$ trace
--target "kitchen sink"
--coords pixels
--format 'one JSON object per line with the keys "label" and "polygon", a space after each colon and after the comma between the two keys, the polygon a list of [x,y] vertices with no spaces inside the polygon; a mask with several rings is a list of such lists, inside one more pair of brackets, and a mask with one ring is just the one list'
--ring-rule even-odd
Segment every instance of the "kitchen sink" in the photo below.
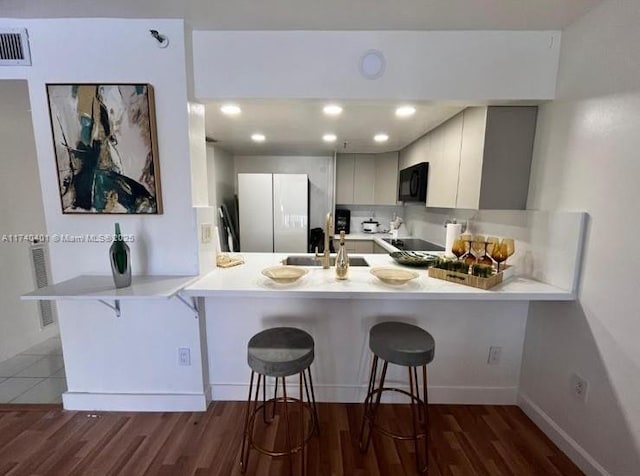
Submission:
{"label": "kitchen sink", "polygon": [[[322,266],[322,258],[315,258],[312,256],[289,256],[282,261],[282,265],[297,266]],[[368,262],[362,257],[353,256],[349,256],[349,266],[364,267],[369,266]],[[333,266],[335,265],[335,257],[330,257],[330,265]]]}

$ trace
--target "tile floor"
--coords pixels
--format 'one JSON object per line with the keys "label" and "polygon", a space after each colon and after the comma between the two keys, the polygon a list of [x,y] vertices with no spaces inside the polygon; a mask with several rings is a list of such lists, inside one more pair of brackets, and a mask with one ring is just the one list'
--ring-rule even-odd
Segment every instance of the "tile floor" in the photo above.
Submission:
{"label": "tile floor", "polygon": [[0,404],[10,403],[21,404],[41,404],[62,403],[62,395],[67,389],[62,355],[61,344],[59,337],[54,337],[32,347],[22,353],[0,363]]}

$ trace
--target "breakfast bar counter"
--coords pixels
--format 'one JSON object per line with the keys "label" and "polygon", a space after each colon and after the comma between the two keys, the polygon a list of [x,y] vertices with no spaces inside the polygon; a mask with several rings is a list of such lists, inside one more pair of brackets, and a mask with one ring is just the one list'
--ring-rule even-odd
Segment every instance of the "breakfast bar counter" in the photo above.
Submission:
{"label": "breakfast bar counter", "polygon": [[[231,268],[218,268],[185,288],[184,293],[193,297],[253,297],[335,299],[383,299],[406,300],[459,300],[504,301],[570,301],[576,299],[571,291],[521,277],[512,277],[488,291],[428,277],[425,268],[410,268],[398,265],[390,256],[381,254],[359,255],[365,258],[369,266],[351,266],[349,270],[349,279],[342,281],[336,279],[334,269],[323,269],[319,266],[305,267],[310,272],[293,284],[279,284],[262,275],[261,271],[266,268],[279,265],[289,255],[276,253],[242,253],[245,263]],[[385,284],[370,273],[371,269],[379,266],[414,270],[418,272],[419,277],[403,285],[398,286]]]}
{"label": "breakfast bar counter", "polygon": [[[370,365],[368,342],[369,329],[378,322],[397,321],[411,323],[429,331],[436,341],[435,359],[429,366],[430,400],[435,403],[466,403],[515,404],[527,317],[531,301],[547,300],[570,301],[574,299],[570,291],[520,277],[513,277],[488,291],[430,278],[424,268],[399,267],[390,256],[380,254],[362,255],[371,266],[350,266],[348,281],[336,280],[334,268],[305,267],[309,272],[297,282],[290,284],[277,284],[261,274],[262,269],[280,265],[286,254],[242,253],[245,263],[234,267],[215,270],[186,287],[183,293],[198,300],[202,318],[205,323],[208,361],[208,382],[213,400],[244,400],[248,388],[247,343],[252,336],[265,329],[282,326],[300,328],[313,336],[315,343],[315,361],[311,368],[317,397],[320,401],[361,402],[366,392]],[[369,270],[379,266],[416,270],[418,277],[402,286],[386,285],[371,274]],[[388,377],[398,387],[407,383],[402,369],[391,366]],[[487,359],[491,347],[500,347],[500,361],[489,364]]]}

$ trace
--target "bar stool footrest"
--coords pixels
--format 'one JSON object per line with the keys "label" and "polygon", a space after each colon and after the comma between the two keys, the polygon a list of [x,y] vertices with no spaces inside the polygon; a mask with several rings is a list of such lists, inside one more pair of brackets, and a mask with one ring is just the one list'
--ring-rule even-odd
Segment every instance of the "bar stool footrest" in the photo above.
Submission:
{"label": "bar stool footrest", "polygon": [[[402,435],[386,429],[374,421],[373,416],[374,410],[373,410],[371,401],[373,397],[386,391],[397,392],[409,397],[420,406],[424,404],[423,400],[402,389],[391,387],[384,387],[382,388],[378,388],[369,393],[365,399],[364,404],[364,417],[369,423],[371,429],[379,432],[391,438],[398,440],[406,441],[410,440],[413,441],[414,437],[413,435]],[[415,434],[415,439],[422,439],[428,435],[424,432]]]}
{"label": "bar stool footrest", "polygon": [[[258,445],[254,442],[253,434],[245,434],[249,448],[254,449],[263,454],[274,457],[280,457],[294,454],[302,450],[303,446],[307,445],[317,430],[313,409],[309,404],[303,402],[303,407],[308,414],[309,420],[311,423],[308,433],[304,435],[302,443],[296,446],[289,451],[275,451],[269,450]],[[264,409],[270,404],[274,405],[278,402],[285,402],[285,397],[278,397],[276,398],[272,398],[259,405],[254,409],[249,418],[249,428],[253,428],[257,414]],[[289,403],[299,403],[300,399],[291,397],[287,397],[286,400]]]}

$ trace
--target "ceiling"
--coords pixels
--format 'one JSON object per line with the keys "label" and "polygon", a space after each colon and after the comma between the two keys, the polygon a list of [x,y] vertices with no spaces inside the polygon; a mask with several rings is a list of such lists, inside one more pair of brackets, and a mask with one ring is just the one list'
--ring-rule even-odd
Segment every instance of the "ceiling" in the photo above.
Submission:
{"label": "ceiling", "polygon": [[108,0],[0,0],[0,17],[62,18],[85,17],[160,18],[183,18],[195,29],[244,30],[485,30],[530,30],[563,29],[602,1],[599,0],[347,0]]}
{"label": "ceiling", "polygon": [[[216,140],[219,146],[237,155],[313,155],[337,152],[370,153],[397,151],[464,109],[464,106],[441,103],[412,103],[416,108],[416,114],[408,118],[396,118],[394,109],[401,104],[396,101],[338,101],[343,108],[342,114],[336,117],[325,116],[322,108],[329,102],[318,100],[239,100],[233,102],[241,107],[242,114],[232,117],[224,115],[219,108],[228,102],[210,102],[205,105],[205,125],[207,137]],[[384,144],[374,143],[373,136],[378,133],[387,133],[390,139]],[[267,141],[259,144],[252,141],[250,136],[255,133],[263,133]],[[323,143],[322,136],[329,133],[336,134],[337,140],[332,144]]]}

